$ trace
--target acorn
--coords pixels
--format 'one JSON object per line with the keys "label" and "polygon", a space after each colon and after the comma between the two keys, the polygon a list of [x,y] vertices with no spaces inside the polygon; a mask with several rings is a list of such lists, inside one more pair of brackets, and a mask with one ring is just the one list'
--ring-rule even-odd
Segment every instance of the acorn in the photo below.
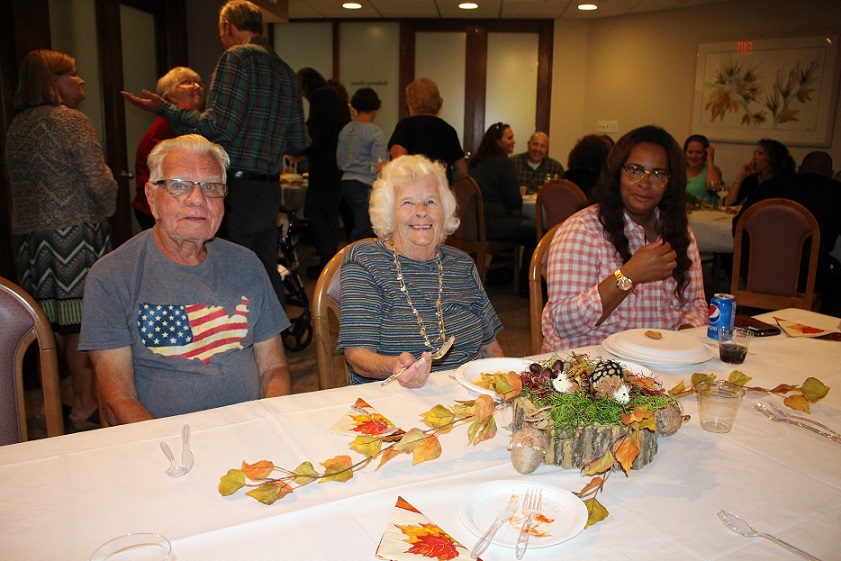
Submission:
{"label": "acorn", "polygon": [[544,432],[531,426],[526,426],[514,433],[510,446],[512,464],[516,471],[522,474],[528,474],[533,472],[542,462],[546,454],[548,446],[548,438]]}

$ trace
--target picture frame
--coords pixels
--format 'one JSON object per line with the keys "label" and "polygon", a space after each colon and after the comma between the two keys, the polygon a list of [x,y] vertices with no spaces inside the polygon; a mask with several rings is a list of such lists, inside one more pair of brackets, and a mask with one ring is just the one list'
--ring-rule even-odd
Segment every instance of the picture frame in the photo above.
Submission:
{"label": "picture frame", "polygon": [[805,37],[704,43],[698,45],[692,124],[692,132],[706,136],[714,141],[753,143],[762,138],[772,138],[789,145],[830,147],[838,99],[840,58],[838,54],[838,34]]}

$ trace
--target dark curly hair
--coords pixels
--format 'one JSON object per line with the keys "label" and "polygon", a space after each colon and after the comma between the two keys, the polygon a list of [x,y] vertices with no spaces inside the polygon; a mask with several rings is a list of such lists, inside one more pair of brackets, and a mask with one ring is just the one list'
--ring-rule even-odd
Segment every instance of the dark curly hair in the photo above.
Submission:
{"label": "dark curly hair", "polygon": [[497,156],[507,157],[505,151],[499,146],[498,142],[502,137],[506,129],[511,127],[505,123],[499,122],[490,126],[484,134],[479,146],[470,161],[470,167],[476,167],[483,161]]}
{"label": "dark curly hair", "polygon": [[380,109],[381,105],[381,101],[376,92],[376,91],[371,88],[365,87],[357,90],[351,99],[351,105],[357,112],[371,112]]}
{"label": "dark curly hair", "polygon": [[684,153],[674,138],[665,130],[656,126],[644,126],[631,131],[619,139],[609,155],[595,188],[594,199],[599,205],[599,218],[604,228],[606,237],[612,242],[625,264],[632,258],[629,248],[629,242],[624,233],[624,206],[621,194],[621,178],[622,168],[634,147],[640,144],[653,144],[661,146],[666,152],[670,177],[658,207],[660,211],[659,223],[661,238],[670,245],[677,254],[677,265],[672,274],[677,284],[675,295],[684,303],[683,291],[689,281],[687,274],[692,264],[687,252],[690,242],[686,209],[686,167]]}
{"label": "dark curly hair", "polygon": [[763,138],[758,141],[757,145],[762,147],[769,157],[769,162],[772,172],[772,177],[780,177],[795,174],[796,164],[785,145],[773,139]]}
{"label": "dark curly hair", "polygon": [[585,169],[598,174],[601,170],[610,150],[602,136],[592,134],[582,137],[569,153],[568,158],[568,169]]}

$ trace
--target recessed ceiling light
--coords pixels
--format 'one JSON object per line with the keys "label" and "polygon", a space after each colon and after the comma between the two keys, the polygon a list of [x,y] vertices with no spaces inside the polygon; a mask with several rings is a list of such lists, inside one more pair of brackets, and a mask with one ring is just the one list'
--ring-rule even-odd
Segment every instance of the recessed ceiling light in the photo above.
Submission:
{"label": "recessed ceiling light", "polygon": [[596,10],[599,8],[594,4],[579,4],[577,9],[584,11],[591,11]]}
{"label": "recessed ceiling light", "polygon": [[355,2],[347,2],[342,4],[342,7],[346,9],[353,10],[357,10],[362,8],[362,4]]}
{"label": "recessed ceiling light", "polygon": [[468,10],[478,9],[478,4],[473,2],[463,2],[458,5],[459,9]]}

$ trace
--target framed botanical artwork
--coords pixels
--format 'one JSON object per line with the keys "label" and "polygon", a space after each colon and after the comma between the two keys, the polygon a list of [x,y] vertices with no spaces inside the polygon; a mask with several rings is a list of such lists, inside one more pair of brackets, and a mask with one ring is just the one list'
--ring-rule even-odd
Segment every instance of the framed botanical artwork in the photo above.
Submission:
{"label": "framed botanical artwork", "polygon": [[840,58],[838,54],[838,35],[699,44],[698,49],[692,128],[693,133],[704,134],[712,140],[753,143],[764,136],[791,145],[830,146],[838,100]]}

